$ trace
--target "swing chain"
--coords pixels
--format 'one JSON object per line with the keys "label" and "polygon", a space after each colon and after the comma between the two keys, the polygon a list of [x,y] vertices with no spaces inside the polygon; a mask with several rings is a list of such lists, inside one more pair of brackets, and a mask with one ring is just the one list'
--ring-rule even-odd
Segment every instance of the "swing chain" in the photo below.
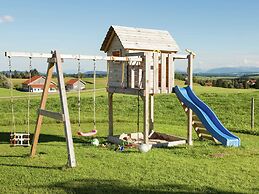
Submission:
{"label": "swing chain", "polygon": [[81,130],[81,92],[80,83],[80,79],[81,75],[80,77],[81,71],[81,63],[79,58],[78,60],[78,127],[80,132]]}
{"label": "swing chain", "polygon": [[8,56],[9,73],[10,89],[10,93],[11,109],[12,121],[12,125],[11,134],[15,133],[16,129],[15,122],[14,107],[14,103],[13,90],[12,74],[12,67],[11,58],[12,57]]}
{"label": "swing chain", "polygon": [[94,64],[93,63],[94,67],[94,73],[93,77],[94,81],[93,96],[93,106],[94,104],[93,109],[93,120],[94,130],[96,130],[96,59],[93,60]]}
{"label": "swing chain", "polygon": [[[31,89],[32,89],[30,85],[28,85],[28,94],[27,109],[27,131],[28,135],[30,131],[30,109],[31,93]],[[31,83],[32,75],[32,59],[33,58],[29,57],[30,62],[29,63],[29,83]]]}

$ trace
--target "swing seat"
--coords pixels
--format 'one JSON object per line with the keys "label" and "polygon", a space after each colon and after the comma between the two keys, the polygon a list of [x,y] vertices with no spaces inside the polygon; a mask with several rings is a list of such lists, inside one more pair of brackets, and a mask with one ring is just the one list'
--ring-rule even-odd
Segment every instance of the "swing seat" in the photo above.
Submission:
{"label": "swing seat", "polygon": [[97,130],[94,129],[90,131],[85,133],[80,131],[79,131],[76,133],[80,136],[87,137],[92,136],[97,134]]}
{"label": "swing seat", "polygon": [[22,146],[26,147],[30,146],[30,134],[28,133],[11,133],[10,136],[10,142],[11,146]]}

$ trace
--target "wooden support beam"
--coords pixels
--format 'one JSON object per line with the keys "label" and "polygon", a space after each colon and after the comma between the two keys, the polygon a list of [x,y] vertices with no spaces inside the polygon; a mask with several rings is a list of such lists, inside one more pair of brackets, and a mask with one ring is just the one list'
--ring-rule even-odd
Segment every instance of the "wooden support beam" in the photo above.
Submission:
{"label": "wooden support beam", "polygon": [[159,75],[158,71],[159,71],[158,65],[159,61],[158,58],[158,54],[159,53],[155,52],[153,54],[153,71],[154,75],[153,82],[153,93],[155,94],[159,92],[158,84],[159,80]]}
{"label": "wooden support beam", "polygon": [[131,71],[130,75],[131,77],[130,82],[130,86],[131,88],[135,88],[135,71],[134,67],[131,67],[130,71]]}
{"label": "wooden support beam", "polygon": [[109,136],[113,136],[113,93],[108,92],[108,109],[109,117],[108,115],[109,125]]}
{"label": "wooden support beam", "polygon": [[[192,53],[188,55],[188,84],[192,90],[193,86],[193,59],[194,55]],[[192,111],[189,107],[188,110],[188,116],[187,133],[187,141],[189,145],[193,145],[192,136]]]}
{"label": "wooden support beam", "polygon": [[62,112],[64,116],[64,129],[66,138],[68,157],[68,166],[71,167],[75,167],[76,165],[75,155],[74,150],[72,135],[71,125],[70,122],[70,118],[68,109],[68,105],[67,101],[65,85],[63,74],[61,57],[57,51],[55,51],[54,54],[57,60],[56,65],[56,70],[58,79],[59,89],[60,99],[62,107]]}
{"label": "wooden support beam", "polygon": [[150,119],[149,117],[150,124],[148,125],[150,125],[149,129],[150,127],[149,135],[153,129],[154,131],[154,95],[151,94],[150,97],[149,104],[150,108],[149,106],[150,114],[149,112],[150,116]]}
{"label": "wooden support beam", "polygon": [[188,55],[186,54],[174,54],[173,57],[175,59],[187,59],[188,57]]}
{"label": "wooden support beam", "polygon": [[171,93],[172,91],[172,87],[174,87],[174,63],[173,59],[172,54],[169,54],[168,57],[168,64],[169,62],[168,67],[168,93]]}
{"label": "wooden support beam", "polygon": [[60,113],[56,112],[49,111],[47,110],[39,109],[38,112],[38,114],[44,116],[58,120],[63,121],[64,121],[64,115]]}
{"label": "wooden support beam", "polygon": [[114,93],[128,94],[131,95],[138,95],[138,94],[142,96],[144,95],[143,90],[143,89],[139,91],[137,88],[128,88],[126,89],[118,87],[109,87],[108,89],[107,87],[107,92]]}
{"label": "wooden support beam", "polygon": [[167,54],[163,53],[160,55],[162,55],[162,59],[161,62],[162,60],[161,69],[161,93],[166,93],[166,60]]}
{"label": "wooden support beam", "polygon": [[150,53],[145,53],[145,59],[144,80],[145,80],[144,87],[145,88],[144,93],[145,97],[144,98],[144,132],[144,143],[147,144],[149,143],[149,139],[148,139],[150,131],[149,120],[149,101],[149,82],[150,82],[149,78],[149,74],[150,68],[152,61],[152,54]]}
{"label": "wooden support beam", "polygon": [[[48,95],[48,90],[50,86],[54,68],[54,63],[49,63],[47,71],[47,76],[45,80],[44,87],[41,99],[40,108],[38,109],[45,109],[47,99]],[[43,115],[38,114],[38,116],[35,129],[32,146],[31,149],[31,157],[33,157],[35,156],[38,142],[41,128],[43,119]]]}
{"label": "wooden support beam", "polygon": [[131,56],[137,56],[141,57],[144,56],[144,52],[135,52],[133,53],[126,53],[126,56],[130,57]]}
{"label": "wooden support beam", "polygon": [[[66,59],[85,60],[94,60],[119,61],[136,61],[141,62],[142,60],[142,58],[136,57],[122,57],[104,56],[97,56],[83,55],[77,54],[73,55],[69,54],[60,54],[60,56],[62,59]],[[37,58],[52,58],[52,54],[48,53],[40,53],[22,52],[5,52],[5,56],[8,57],[18,57]]]}

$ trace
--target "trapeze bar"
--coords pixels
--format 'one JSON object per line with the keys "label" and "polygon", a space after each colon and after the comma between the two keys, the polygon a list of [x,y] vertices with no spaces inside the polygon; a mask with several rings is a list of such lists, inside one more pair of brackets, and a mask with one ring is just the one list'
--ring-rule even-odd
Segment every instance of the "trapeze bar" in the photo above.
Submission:
{"label": "trapeze bar", "polygon": [[[63,54],[59,54],[62,59],[66,59],[85,60],[91,60],[116,61],[132,61],[141,62],[142,60],[141,58],[131,57],[122,57],[104,56],[106,57],[101,56],[97,56],[79,55]],[[5,52],[5,56],[8,57],[19,57],[38,58],[52,58],[53,55],[49,53],[40,53],[22,52]]]}

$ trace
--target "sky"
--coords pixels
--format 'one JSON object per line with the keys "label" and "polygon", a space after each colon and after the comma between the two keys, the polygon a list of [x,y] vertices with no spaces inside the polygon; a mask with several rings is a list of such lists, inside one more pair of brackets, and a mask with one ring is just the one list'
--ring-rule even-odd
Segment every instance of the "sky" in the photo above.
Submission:
{"label": "sky", "polygon": [[[0,70],[8,70],[8,62],[4,55],[4,51],[41,52],[49,53],[52,49],[57,49],[60,53],[69,54],[106,55],[99,50],[103,40],[110,25],[117,25],[133,27],[148,28],[165,30],[169,31],[180,47],[182,54],[186,48],[194,51],[197,55],[194,62],[194,69],[200,69],[205,70],[218,67],[259,66],[259,1],[255,0],[219,0],[215,1],[209,0],[187,0],[183,1],[175,0],[161,0],[157,1],[147,0],[132,0],[128,1],[118,0],[96,0],[92,1],[84,0],[76,0],[72,1],[60,0],[46,0],[42,1],[38,0],[0,0]],[[28,70],[28,59],[19,59],[12,59],[13,68],[22,71]],[[64,66],[64,72],[76,72],[76,61],[65,61]],[[33,60],[33,66],[42,72],[46,72],[46,60]],[[92,62],[86,62],[82,64],[82,71],[92,70]],[[105,63],[98,63],[98,70],[106,70]],[[185,67],[183,63],[176,64],[176,69],[184,69]]]}

